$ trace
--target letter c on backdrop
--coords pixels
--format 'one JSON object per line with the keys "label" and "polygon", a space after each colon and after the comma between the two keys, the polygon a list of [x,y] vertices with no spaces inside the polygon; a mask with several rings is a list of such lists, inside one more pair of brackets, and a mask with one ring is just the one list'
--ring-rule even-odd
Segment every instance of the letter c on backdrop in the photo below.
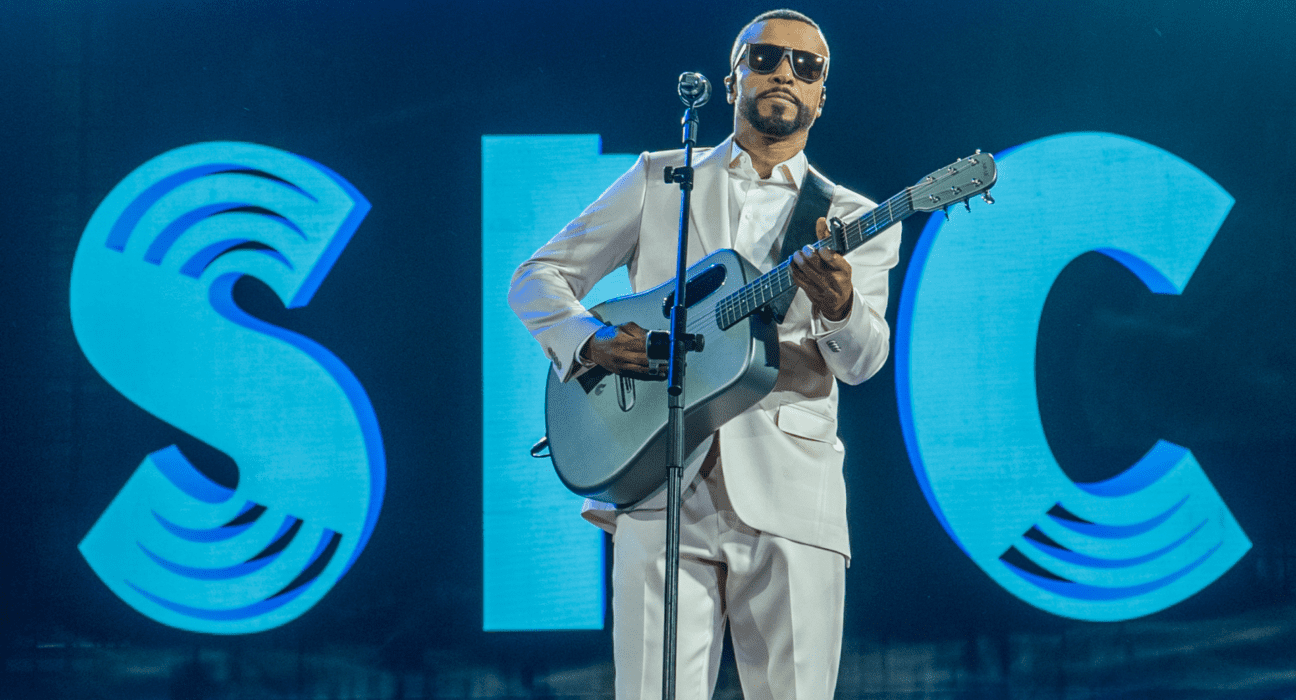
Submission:
{"label": "letter c on backdrop", "polygon": [[1163,610],[1199,592],[1230,569],[1251,544],[1189,449],[1163,440],[1119,475],[1097,483],[1073,483],[1054,458],[1040,420],[1035,380],[1036,337],[1046,298],[1061,270],[1083,253],[1099,251],[1124,265],[1155,293],[1178,294],[1184,288],[1233,204],[1232,197],[1201,171],[1166,151],[1126,137],[1100,133],[1070,133],[1030,142],[1000,156],[994,206],[978,204],[972,216],[932,217],[914,251],[898,310],[896,371],[899,406],[908,452],[923,492],[942,525],[968,556],[996,582],[1029,604],[1060,616],[1093,621],[1126,620]]}

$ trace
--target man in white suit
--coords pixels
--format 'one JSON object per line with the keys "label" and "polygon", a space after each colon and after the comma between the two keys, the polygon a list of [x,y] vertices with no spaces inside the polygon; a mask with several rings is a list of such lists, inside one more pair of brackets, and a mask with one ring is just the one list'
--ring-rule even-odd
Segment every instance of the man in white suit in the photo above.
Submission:
{"label": "man in white suit", "polygon": [[[842,442],[836,436],[837,380],[857,385],[881,369],[888,353],[889,331],[884,316],[888,295],[887,272],[898,260],[899,225],[845,255],[805,247],[793,255],[793,278],[799,289],[779,327],[780,369],[774,390],[758,404],[724,425],[690,457],[682,516],[677,688],[679,698],[708,698],[714,689],[726,623],[730,627],[745,698],[831,698],[835,687],[842,632],[845,569],[849,558]],[[811,174],[803,152],[809,129],[823,110],[829,51],[818,25],[800,13],[780,9],[759,16],[740,32],[731,54],[732,73],[724,80],[726,98],[734,106],[734,135],[696,158],[690,229],[690,264],[720,248],[734,248],[764,272],[776,265],[796,201]],[[683,151],[647,153],[591,206],[516,271],[509,302],[544,349],[560,378],[568,381],[596,364],[614,372],[646,372],[645,331],[634,323],[612,328],[593,317],[579,301],[601,277],[626,264],[635,290],[649,289],[674,277],[680,190],[662,180],[662,167],[683,165]],[[584,516],[614,534],[613,611],[617,698],[654,698],[660,695],[665,544],[664,496],[619,511],[589,503]],[[831,184],[828,215],[850,222],[874,206],[868,199]],[[818,218],[816,236],[827,237],[826,218]]]}

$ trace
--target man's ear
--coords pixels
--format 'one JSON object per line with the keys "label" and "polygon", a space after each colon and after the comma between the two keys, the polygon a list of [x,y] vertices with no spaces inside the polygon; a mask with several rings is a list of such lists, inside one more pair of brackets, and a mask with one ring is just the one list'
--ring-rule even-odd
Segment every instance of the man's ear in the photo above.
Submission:
{"label": "man's ear", "polygon": [[821,87],[821,95],[819,105],[816,113],[816,117],[821,115],[822,113],[823,106],[826,101],[826,85]]}
{"label": "man's ear", "polygon": [[732,73],[723,80],[725,88],[726,99],[729,104],[734,104],[736,97],[736,86],[733,73]]}

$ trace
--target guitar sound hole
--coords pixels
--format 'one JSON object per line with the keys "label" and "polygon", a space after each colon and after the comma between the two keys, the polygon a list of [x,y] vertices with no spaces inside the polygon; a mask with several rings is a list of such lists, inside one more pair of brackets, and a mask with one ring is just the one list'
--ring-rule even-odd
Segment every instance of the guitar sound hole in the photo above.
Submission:
{"label": "guitar sound hole", "polygon": [[[686,281],[685,290],[685,307],[690,308],[704,300],[720,288],[724,282],[727,272],[726,268],[720,264],[715,264]],[[669,319],[675,302],[675,293],[672,291],[663,302],[663,316]]]}

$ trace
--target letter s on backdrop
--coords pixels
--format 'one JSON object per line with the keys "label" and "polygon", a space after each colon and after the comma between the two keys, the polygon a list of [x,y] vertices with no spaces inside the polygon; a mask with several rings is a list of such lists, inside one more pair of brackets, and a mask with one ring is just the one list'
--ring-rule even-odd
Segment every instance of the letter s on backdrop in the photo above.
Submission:
{"label": "letter s on backdrop", "polygon": [[88,361],[119,393],[153,415],[230,456],[238,466],[238,487],[233,490],[209,480],[173,445],[148,454],[80,544],[79,550],[102,581],[134,609],[163,624],[195,632],[241,634],[267,630],[296,618],[321,599],[358,557],[374,528],[384,496],[385,458],[377,419],[362,385],[338,358],[313,340],[250,316],[233,302],[232,291],[236,279],[247,274],[267,284],[289,308],[306,305],[370,208],[367,200],[338,174],[305,158],[254,143],[214,142],[183,146],[150,160],[123,179],[100,204],[83,233],[72,268],[70,303],[75,336]]}

